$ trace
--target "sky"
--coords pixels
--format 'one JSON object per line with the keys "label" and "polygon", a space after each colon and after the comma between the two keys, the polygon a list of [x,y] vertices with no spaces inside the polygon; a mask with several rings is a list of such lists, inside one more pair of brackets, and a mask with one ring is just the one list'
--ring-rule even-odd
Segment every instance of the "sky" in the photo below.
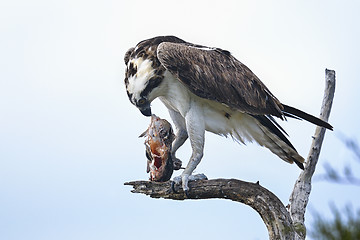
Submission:
{"label": "sky", "polygon": [[[142,40],[161,35],[174,35],[193,43],[226,49],[253,71],[280,101],[315,115],[319,113],[323,95],[326,68],[335,70],[337,79],[336,91],[330,121],[335,130],[326,134],[315,177],[324,173],[324,164],[328,163],[341,171],[345,165],[351,164],[354,172],[360,173],[353,156],[340,139],[342,135],[359,140],[359,96],[360,30],[359,1],[353,1],[148,1],[135,0],[127,1],[95,1],[71,0],[65,1],[0,1],[0,239],[8,240],[77,239],[196,239],[268,239],[267,230],[258,214],[248,206],[226,200],[176,201],[150,198],[144,195],[131,193],[131,188],[123,183],[134,180],[147,180],[144,140],[138,137],[147,127],[150,120],[142,115],[128,100],[123,82],[125,68],[123,57],[126,51]],[[258,182],[278,196],[285,206],[300,171],[296,166],[285,163],[269,151],[254,144],[240,145],[230,140],[207,132],[204,157],[195,172],[204,173],[210,178],[234,178],[251,182]],[[305,224],[311,229],[312,212],[316,211],[327,217],[331,216],[329,202],[341,208],[350,203],[358,210],[360,193],[357,187],[333,184],[318,180],[313,183]],[[307,157],[315,127],[303,121],[290,120],[281,124],[290,136],[291,141],[301,155]],[[167,109],[156,99],[151,106],[154,114],[170,120]],[[186,163],[191,154],[190,144],[186,143],[178,152],[178,157]]]}

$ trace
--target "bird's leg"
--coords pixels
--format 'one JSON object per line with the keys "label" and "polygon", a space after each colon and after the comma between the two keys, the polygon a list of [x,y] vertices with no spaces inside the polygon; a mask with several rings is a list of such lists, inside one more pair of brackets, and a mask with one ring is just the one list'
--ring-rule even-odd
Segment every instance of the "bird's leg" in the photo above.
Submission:
{"label": "bird's leg", "polygon": [[176,136],[174,141],[173,144],[171,153],[173,161],[174,169],[175,170],[179,170],[182,166],[182,161],[175,156],[177,149],[182,146],[187,139],[188,137],[186,130],[182,129],[181,129],[176,132]]}
{"label": "bird's leg", "polygon": [[[201,151],[201,153],[197,152],[193,153],[187,166],[181,175],[181,179],[182,187],[186,195],[188,195],[189,188],[188,186],[188,182],[192,180],[205,179],[206,179],[206,176],[203,174],[191,175],[194,170],[196,167],[200,162],[202,158],[203,154]],[[200,178],[203,176],[205,176],[205,178]]]}
{"label": "bird's leg", "polygon": [[174,123],[176,130],[175,139],[172,145],[172,149],[171,153],[173,161],[174,166],[174,170],[178,170],[180,169],[182,165],[182,161],[174,156],[176,152],[184,143],[187,140],[188,136],[186,128],[185,119],[177,112],[173,110],[169,110],[170,115]]}
{"label": "bird's leg", "polygon": [[[192,149],[192,155],[189,161],[187,166],[181,175],[181,179],[182,187],[186,194],[188,193],[189,189],[188,185],[188,181],[191,180],[191,175],[194,170],[200,162],[203,156],[204,143],[205,131],[205,126],[203,116],[201,113],[201,108],[193,105],[189,110],[185,118],[186,127],[187,131],[190,141]],[[174,178],[175,183],[180,183],[180,178]]]}

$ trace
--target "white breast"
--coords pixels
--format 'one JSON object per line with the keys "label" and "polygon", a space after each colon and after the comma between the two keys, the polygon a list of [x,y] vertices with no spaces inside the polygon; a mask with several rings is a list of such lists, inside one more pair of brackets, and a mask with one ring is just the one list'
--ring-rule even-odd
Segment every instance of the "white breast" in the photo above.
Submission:
{"label": "white breast", "polygon": [[193,97],[191,92],[174,76],[170,72],[166,70],[164,73],[164,78],[163,82],[159,88],[162,93],[159,93],[160,99],[168,109],[174,110],[180,113],[184,118],[190,107]]}
{"label": "white breast", "polygon": [[247,114],[241,112],[230,108],[226,105],[218,102],[198,97],[189,91],[187,87],[185,86],[174,76],[170,72],[166,71],[164,80],[159,90],[162,91],[159,97],[166,107],[180,113],[182,117],[186,118],[186,115],[189,109],[196,106],[198,117],[198,119],[203,119],[206,130],[217,134],[225,136],[229,135],[238,141],[243,142],[254,140],[254,135],[258,134],[258,127],[252,117]]}

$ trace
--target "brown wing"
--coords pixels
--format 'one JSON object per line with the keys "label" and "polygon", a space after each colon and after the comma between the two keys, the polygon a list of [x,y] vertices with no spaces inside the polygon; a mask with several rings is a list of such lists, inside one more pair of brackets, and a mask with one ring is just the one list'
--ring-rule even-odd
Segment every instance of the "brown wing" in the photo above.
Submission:
{"label": "brown wing", "polygon": [[219,49],[210,49],[203,47],[193,46],[188,44],[164,42],[158,46],[157,52],[157,56],[161,63],[167,69],[173,74],[177,76],[180,81],[188,87],[191,92],[200,97],[220,102],[225,104],[232,108],[248,113],[257,115],[270,114],[282,118],[282,105],[271,93],[255,74],[243,64],[232,56],[229,52]]}

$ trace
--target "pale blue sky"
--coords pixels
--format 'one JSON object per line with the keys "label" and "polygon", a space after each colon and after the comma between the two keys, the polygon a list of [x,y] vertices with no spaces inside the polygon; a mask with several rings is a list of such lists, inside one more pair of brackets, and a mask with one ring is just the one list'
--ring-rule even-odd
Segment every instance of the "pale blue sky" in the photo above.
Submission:
{"label": "pale blue sky", "polygon": [[[338,139],[340,133],[359,139],[359,109],[360,18],[358,12],[360,5],[357,1],[133,1],[38,1],[15,1],[0,2],[0,240],[37,239],[60,239],[179,239],[220,239],[267,239],[267,231],[258,214],[247,206],[223,200],[183,201],[155,200],[142,195],[130,193],[131,188],[122,184],[127,181],[147,179],[143,140],[136,137],[147,128],[150,121],[128,102],[123,82],[124,70],[123,56],[126,50],[145,38],[170,34],[195,43],[227,49],[237,58],[251,68],[282,102],[317,115],[322,101],[325,68],[336,70],[337,80],[336,94],[330,121],[336,131],[327,132],[316,175],[323,172],[322,164],[326,161],[340,169],[354,157]],[[300,170],[294,165],[287,164],[268,151],[253,144],[241,146],[228,139],[207,133],[205,155],[196,172],[205,174],[210,178],[235,178],[247,181],[259,181],[286,204]],[[328,202],[332,201],[342,207],[347,201],[359,208],[360,189],[315,181],[309,206],[329,216]],[[290,135],[290,139],[301,154],[306,157],[315,127],[310,124],[293,120],[281,124]],[[153,105],[153,112],[162,117],[169,119],[166,109],[157,101]],[[191,151],[188,143],[178,153],[186,163]],[[306,217],[308,227],[311,222],[309,211]],[[359,172],[359,167],[355,165],[354,171]]]}

